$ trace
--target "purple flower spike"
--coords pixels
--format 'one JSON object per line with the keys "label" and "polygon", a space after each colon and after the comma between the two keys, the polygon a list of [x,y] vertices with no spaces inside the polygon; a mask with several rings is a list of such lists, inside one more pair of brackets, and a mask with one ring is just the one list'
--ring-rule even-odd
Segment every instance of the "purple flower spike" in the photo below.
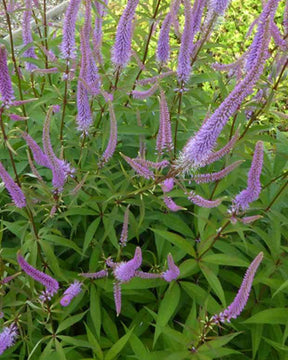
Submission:
{"label": "purple flower spike", "polygon": [[13,90],[10,76],[7,63],[7,55],[5,46],[2,44],[0,44],[0,88],[1,100],[3,101],[4,105],[9,106],[14,98],[14,92]]}
{"label": "purple flower spike", "polygon": [[30,149],[31,149],[35,162],[39,165],[50,168],[50,163],[47,157],[39,146],[30,135],[25,132],[23,132],[22,135]]}
{"label": "purple flower spike", "polygon": [[140,271],[136,271],[135,273],[135,277],[137,277],[145,279],[152,279],[161,278],[162,276],[162,274],[156,273],[152,273]]}
{"label": "purple flower spike", "polygon": [[249,224],[263,217],[264,216],[259,215],[255,215],[253,216],[245,217],[241,218],[241,222],[244,224]]}
{"label": "purple flower spike", "polygon": [[[103,18],[105,14],[105,10],[106,10],[104,5],[97,1],[96,0],[95,5],[97,12],[95,16],[95,22],[93,34],[93,44],[94,50],[98,63],[102,63],[103,62],[101,50],[103,33],[102,28],[102,26]],[[108,0],[104,0],[105,5],[107,6],[108,2]]]}
{"label": "purple flower spike", "polygon": [[81,291],[82,283],[76,280],[67,288],[63,295],[62,299],[60,300],[60,304],[63,306],[68,306],[73,298],[77,296]]}
{"label": "purple flower spike", "polygon": [[158,169],[158,170],[166,167],[170,165],[169,161],[168,160],[164,160],[159,162],[154,162],[141,158],[136,158],[133,160],[143,166],[148,167],[146,168],[152,167],[150,168]]}
{"label": "purple flower spike", "polygon": [[161,31],[160,31],[158,43],[156,56],[158,61],[161,63],[166,63],[169,59],[170,51],[169,38],[169,34],[172,21],[172,15],[170,11],[166,16],[162,24]]}
{"label": "purple flower spike", "polygon": [[17,336],[18,336],[17,329],[17,327],[15,323],[12,323],[8,328],[8,326],[3,328],[3,330],[0,334],[0,355],[2,355],[6,349],[7,349],[13,345]]}
{"label": "purple flower spike", "polygon": [[117,144],[117,122],[113,106],[111,102],[109,102],[108,107],[109,107],[110,123],[110,135],[108,144],[106,149],[102,156],[100,163],[102,165],[107,162],[109,161],[109,160],[113,155],[115,151]]}
{"label": "purple flower spike", "polygon": [[139,0],[128,0],[126,7],[119,21],[116,34],[115,43],[112,52],[112,61],[116,67],[125,67],[129,61],[131,54],[132,29],[132,23],[136,8],[138,4]]}
{"label": "purple flower spike", "polygon": [[201,207],[207,208],[211,208],[216,207],[220,205],[222,201],[221,199],[211,200],[204,199],[204,198],[199,195],[195,194],[195,192],[191,191],[188,195],[188,199],[195,204]]}
{"label": "purple flower spike", "polygon": [[171,197],[165,196],[164,198],[164,202],[165,204],[171,211],[176,212],[181,210],[185,210],[186,209],[178,205],[173,201]]}
{"label": "purple flower spike", "polygon": [[133,258],[127,262],[124,262],[116,263],[114,268],[113,271],[115,279],[120,283],[124,283],[130,281],[135,275],[135,271],[141,266],[142,260],[142,255],[141,248],[137,247]]}
{"label": "purple flower spike", "polygon": [[170,116],[166,98],[164,93],[161,89],[160,96],[160,122],[159,129],[156,142],[156,147],[159,154],[162,154],[166,148],[168,151],[172,151],[174,147],[173,144],[171,129]]}
{"label": "purple flower spike", "polygon": [[142,176],[147,179],[153,179],[154,177],[154,175],[152,171],[148,169],[148,167],[139,163],[138,164],[138,159],[132,159],[129,157],[122,154],[121,155],[128,164],[135,170],[138,175]]}
{"label": "purple flower spike", "polygon": [[9,193],[16,206],[19,208],[26,206],[26,201],[25,196],[21,189],[14,181],[7,171],[6,171],[1,162],[0,163],[0,176],[5,185],[5,186]]}
{"label": "purple flower spike", "polygon": [[223,15],[225,11],[229,4],[230,0],[212,0],[210,4],[211,8],[219,15]]}
{"label": "purple flower spike", "polygon": [[17,259],[20,266],[24,272],[35,280],[39,282],[45,286],[50,295],[54,296],[53,295],[58,292],[59,286],[58,282],[55,279],[48,275],[36,269],[26,262],[24,258],[18,252],[17,257]]}
{"label": "purple flower spike", "polygon": [[185,10],[185,23],[183,33],[181,39],[181,43],[178,60],[178,66],[177,70],[178,80],[181,82],[185,82],[189,79],[191,70],[191,63],[190,65],[191,57],[191,53],[193,44],[193,40],[192,27],[193,14],[190,0],[184,0]]}
{"label": "purple flower spike", "polygon": [[158,83],[156,83],[149,89],[144,91],[134,90],[131,92],[134,99],[142,99],[142,100],[146,99],[154,94],[158,88]]}
{"label": "purple flower spike", "polygon": [[89,100],[88,91],[80,78],[78,81],[77,92],[77,110],[78,110],[76,119],[77,123],[78,124],[77,129],[85,134],[88,134],[88,131],[93,121],[90,106]]}
{"label": "purple flower spike", "polygon": [[[29,44],[33,43],[33,41],[31,29],[32,5],[32,1],[30,0],[25,0],[25,10],[23,14],[22,31],[23,45],[25,46]],[[36,59],[37,57],[33,46],[32,46],[26,50],[23,54],[24,57],[27,57]],[[37,68],[37,66],[32,63],[28,62],[25,62],[26,71],[27,70],[31,72],[31,71]]]}
{"label": "purple flower spike", "polygon": [[258,141],[256,145],[251,166],[248,175],[247,188],[241,192],[236,196],[234,201],[235,205],[236,211],[239,211],[240,209],[245,210],[249,208],[249,204],[254,201],[258,199],[261,189],[260,177],[262,169],[263,163],[263,145],[262,141]]}
{"label": "purple flower spike", "polygon": [[231,172],[243,162],[242,160],[239,160],[226,167],[220,171],[215,173],[199,174],[193,176],[193,179],[197,184],[202,183],[212,182],[217,181],[223,178]]}
{"label": "purple flower spike", "polygon": [[174,179],[172,178],[168,178],[166,179],[165,179],[163,183],[161,185],[162,190],[164,193],[172,191],[172,190],[174,186]]}
{"label": "purple flower spike", "polygon": [[180,274],[180,270],[179,269],[175,264],[173,258],[171,254],[169,254],[167,258],[168,264],[168,270],[167,270],[164,272],[163,272],[162,276],[165,281],[170,282],[177,279]]}
{"label": "purple flower spike", "polygon": [[108,276],[108,271],[106,270],[102,270],[100,271],[99,271],[95,273],[82,273],[78,275],[85,277],[86,278],[96,279],[106,277]]}
{"label": "purple flower spike", "polygon": [[129,206],[125,209],[123,225],[120,238],[120,245],[123,247],[125,247],[127,242],[128,236],[128,231],[129,213]]}
{"label": "purple flower spike", "polygon": [[70,2],[67,8],[64,21],[63,30],[63,37],[61,46],[61,50],[62,58],[69,60],[70,59],[75,58],[75,27],[77,16],[78,11],[80,6],[81,0],[70,0]]}
{"label": "purple flower spike", "polygon": [[238,317],[244,308],[248,300],[252,285],[255,274],[263,258],[263,252],[260,252],[250,265],[246,272],[240,288],[235,298],[231,304],[222,312],[218,315],[214,315],[213,318],[216,323],[221,322],[225,322],[225,321],[229,322],[233,317],[234,319]]}

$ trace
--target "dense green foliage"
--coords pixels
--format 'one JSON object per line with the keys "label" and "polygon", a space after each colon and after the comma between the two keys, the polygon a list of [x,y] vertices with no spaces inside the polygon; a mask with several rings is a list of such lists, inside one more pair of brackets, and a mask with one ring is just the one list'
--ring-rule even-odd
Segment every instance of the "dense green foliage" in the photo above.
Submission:
{"label": "dense green foliage", "polygon": [[[38,298],[43,287],[21,272],[8,284],[0,285],[0,309],[5,315],[0,324],[14,320],[20,329],[16,344],[2,355],[3,359],[55,360],[94,359],[177,360],[186,359],[285,360],[288,356],[288,281],[287,162],[288,158],[287,135],[287,71],[277,72],[274,51],[257,86],[265,91],[264,101],[257,103],[251,94],[221,133],[217,147],[225,145],[237,128],[244,135],[236,144],[232,152],[205,170],[215,172],[236,160],[246,160],[224,179],[212,184],[186,184],[189,190],[194,189],[206,199],[224,197],[222,204],[214,209],[202,208],[192,204],[180,188],[174,189],[169,196],[186,209],[175,213],[169,211],[163,203],[163,193],[159,185],[136,175],[119,153],[135,158],[139,150],[139,141],[145,139],[147,159],[156,161],[155,145],[159,122],[159,105],[157,93],[144,101],[128,97],[139,70],[135,57],[120,76],[113,103],[118,125],[118,144],[113,158],[101,169],[97,165],[109,139],[109,115],[107,106],[102,96],[94,97],[92,104],[94,123],[88,136],[82,138],[76,128],[76,93],[79,70],[77,66],[76,77],[69,82],[62,142],[59,138],[66,82],[61,79],[66,66],[64,60],[57,60],[58,74],[30,74],[23,68],[21,82],[24,99],[38,98],[15,111],[30,118],[24,122],[13,122],[3,113],[3,121],[8,140],[1,143],[0,160],[12,176],[13,170],[9,152],[11,148],[21,184],[27,200],[27,208],[19,209],[13,206],[3,183],[0,189],[1,230],[0,235],[0,279],[18,272],[17,253],[29,254],[28,263],[50,274],[60,282],[62,292],[82,272],[95,272],[103,269],[109,255],[116,261],[132,259],[136,246],[141,246],[143,257],[142,270],[156,272],[166,269],[167,254],[171,253],[180,270],[180,278],[168,284],[162,279],[133,279],[122,287],[122,312],[116,318],[112,277],[96,280],[85,280],[82,293],[63,309],[59,303],[61,296],[57,295],[48,303],[41,303]],[[216,61],[227,63],[233,61],[246,50],[253,35],[245,40],[245,33],[261,9],[261,3],[234,1],[215,27],[212,37],[202,48],[195,62],[179,113],[176,93],[177,81],[172,75],[160,81],[168,100],[173,132],[178,122],[177,154],[207,116],[212,113],[235,86],[235,79],[212,69],[211,64]],[[60,197],[53,196],[50,169],[36,166],[44,181],[39,181],[31,171],[27,159],[27,146],[20,133],[25,130],[42,146],[42,129],[48,106],[59,104],[62,110],[52,116],[51,140],[56,155],[62,153],[76,170],[74,177],[68,180]],[[256,140],[264,141],[265,153],[261,181],[263,188],[259,199],[252,204],[247,215],[263,215],[252,224],[231,223],[227,212],[233,197],[245,188]],[[234,299],[247,267],[261,250],[265,256],[256,275],[248,302],[240,317],[206,332],[207,319],[223,310]],[[100,71],[104,90],[111,90],[116,79],[110,56],[116,27],[124,2],[110,3],[104,22],[103,56],[104,63]],[[157,1],[139,1],[132,46],[142,60]],[[145,66],[140,78],[157,75],[159,67],[154,56],[159,32],[158,25],[152,36]],[[61,33],[57,26],[50,26],[47,39],[49,46],[58,57]],[[40,48],[44,41],[37,31],[32,35],[39,59],[29,59],[40,68],[45,68],[45,57]],[[129,233],[127,246],[121,250],[119,242],[125,210],[129,204]],[[176,70],[179,41],[175,35],[173,39],[172,54],[168,68]],[[9,67],[16,96],[19,100],[18,81],[10,56]],[[168,1],[162,1],[156,17],[161,23],[168,10]],[[282,33],[284,1],[280,1],[276,19]],[[16,39],[15,49],[17,58],[23,65],[21,41]],[[246,117],[246,111],[252,109],[255,119],[250,123]],[[77,26],[77,44],[83,20],[80,16]],[[11,55],[11,43],[1,39],[6,47]],[[75,188],[80,182],[81,186],[76,193]],[[137,117],[141,119],[142,127],[137,122]],[[276,45],[271,41],[270,50]]]}

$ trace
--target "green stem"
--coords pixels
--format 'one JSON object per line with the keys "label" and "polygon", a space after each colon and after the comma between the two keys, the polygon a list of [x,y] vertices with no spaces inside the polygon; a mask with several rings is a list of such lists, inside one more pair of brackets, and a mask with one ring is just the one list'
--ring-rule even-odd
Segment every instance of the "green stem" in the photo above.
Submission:
{"label": "green stem", "polygon": [[264,211],[266,212],[270,211],[271,208],[276,201],[279,197],[281,194],[285,189],[288,184],[288,181],[286,181],[286,182],[280,189],[273,199],[270,203],[266,208]]}

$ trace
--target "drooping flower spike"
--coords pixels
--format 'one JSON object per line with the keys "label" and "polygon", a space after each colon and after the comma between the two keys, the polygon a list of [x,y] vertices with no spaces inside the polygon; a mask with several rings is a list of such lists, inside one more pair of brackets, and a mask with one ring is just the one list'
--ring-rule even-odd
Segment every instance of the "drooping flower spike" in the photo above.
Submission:
{"label": "drooping flower spike", "polygon": [[24,194],[20,187],[18,185],[12,178],[9,174],[5,169],[1,162],[0,163],[0,177],[4,183],[6,188],[15,204],[18,208],[21,208],[26,206],[26,199]]}
{"label": "drooping flower spike", "polygon": [[45,286],[46,290],[42,295],[41,300],[45,297],[49,298],[48,299],[58,292],[59,286],[58,282],[55,279],[48,275],[36,269],[32,266],[26,262],[26,261],[20,253],[17,254],[17,259],[20,266],[24,272],[35,280],[39,282],[43,285]]}
{"label": "drooping flower spike", "polygon": [[246,272],[240,288],[236,296],[233,301],[224,311],[217,315],[214,315],[212,319],[217,323],[220,322],[226,322],[224,321],[230,322],[230,320],[238,317],[244,308],[248,300],[252,285],[255,274],[263,258],[263,252],[260,252],[253,261],[250,265]]}

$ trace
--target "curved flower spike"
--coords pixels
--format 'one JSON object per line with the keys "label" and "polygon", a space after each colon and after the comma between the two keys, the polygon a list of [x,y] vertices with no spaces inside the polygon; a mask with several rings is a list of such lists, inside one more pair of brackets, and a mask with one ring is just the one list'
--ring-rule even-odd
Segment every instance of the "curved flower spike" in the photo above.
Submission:
{"label": "curved flower spike", "polygon": [[81,273],[78,275],[85,277],[85,278],[89,278],[96,279],[106,277],[108,276],[108,271],[106,270],[102,270],[100,271],[99,271],[95,273]]}
{"label": "curved flower spike", "polygon": [[128,282],[128,281],[132,279],[135,275],[136,270],[141,266],[142,260],[142,255],[141,248],[137,247],[133,258],[127,262],[124,262],[116,263],[114,267],[113,272],[115,279],[120,283]]}
{"label": "curved flower spike", "polygon": [[167,260],[168,262],[168,270],[167,270],[164,272],[163,272],[162,276],[165,281],[170,282],[176,279],[177,279],[180,274],[180,270],[179,269],[175,264],[173,258],[171,254],[168,254]]}
{"label": "curved flower spike", "polygon": [[253,261],[250,265],[246,272],[240,288],[235,298],[231,304],[222,312],[218,315],[213,315],[213,319],[217,324],[219,321],[223,322],[228,321],[229,323],[232,318],[237,318],[240,314],[244,308],[248,300],[252,285],[255,274],[263,258],[263,252],[260,252]]}
{"label": "curved flower spike", "polygon": [[221,199],[211,200],[204,199],[204,198],[199,195],[195,194],[195,192],[191,191],[188,195],[188,199],[195,204],[201,207],[210,208],[216,207],[219,206],[222,201]]}
{"label": "curved flower spike", "polygon": [[77,296],[81,291],[82,283],[76,280],[66,289],[66,290],[63,295],[62,299],[60,300],[60,304],[63,306],[68,306],[73,298]]}
{"label": "curved flower spike", "polygon": [[19,208],[26,206],[26,201],[25,196],[21,189],[16,183],[5,169],[0,161],[0,179],[1,177],[3,181],[5,185],[5,186],[9,193],[16,206]]}
{"label": "curved flower spike", "polygon": [[25,261],[25,260],[19,252],[17,255],[17,259],[20,266],[24,272],[35,280],[39,282],[45,286],[47,291],[46,295],[50,295],[52,296],[57,292],[59,288],[59,284],[58,283],[55,279],[48,275],[36,269]]}
{"label": "curved flower spike", "polygon": [[178,205],[173,201],[171,197],[165,196],[164,198],[164,202],[165,204],[171,211],[176,212],[181,210],[185,210],[185,208]]}

